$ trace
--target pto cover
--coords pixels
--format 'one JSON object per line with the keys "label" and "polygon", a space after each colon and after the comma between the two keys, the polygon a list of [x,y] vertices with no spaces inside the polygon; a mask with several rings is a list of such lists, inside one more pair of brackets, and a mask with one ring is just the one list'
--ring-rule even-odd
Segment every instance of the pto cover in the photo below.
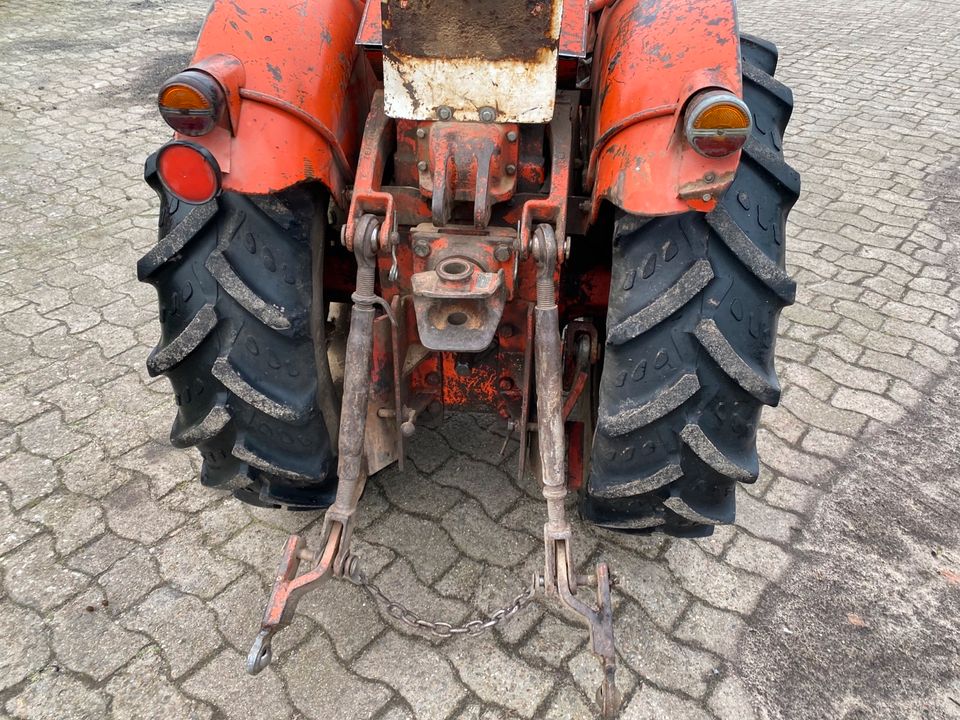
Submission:
{"label": "pto cover", "polygon": [[389,117],[412,120],[444,120],[549,123],[554,111],[558,50],[563,0],[383,0],[381,4],[385,109]]}

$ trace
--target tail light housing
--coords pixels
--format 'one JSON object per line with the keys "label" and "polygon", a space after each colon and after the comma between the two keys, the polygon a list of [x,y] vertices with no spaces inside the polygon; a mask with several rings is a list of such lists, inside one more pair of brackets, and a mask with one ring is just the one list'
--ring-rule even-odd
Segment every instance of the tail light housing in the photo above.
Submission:
{"label": "tail light housing", "polygon": [[724,91],[709,91],[694,97],[687,110],[685,122],[685,132],[688,142],[700,155],[710,158],[722,158],[727,157],[741,150],[750,136],[753,124],[751,112],[743,100],[732,94]]}
{"label": "tail light housing", "polygon": [[170,127],[180,134],[191,137],[206,135],[216,128],[222,117],[226,103],[223,89],[215,79],[206,73],[195,70],[186,70],[171,78],[161,87],[158,96],[158,103],[160,114]]}
{"label": "tail light housing", "polygon": [[164,187],[173,195],[182,201],[193,204],[200,204],[208,202],[220,194],[222,178],[219,165],[213,155],[205,147],[186,141],[174,141],[164,146],[159,150],[157,158],[157,169],[159,178]]}

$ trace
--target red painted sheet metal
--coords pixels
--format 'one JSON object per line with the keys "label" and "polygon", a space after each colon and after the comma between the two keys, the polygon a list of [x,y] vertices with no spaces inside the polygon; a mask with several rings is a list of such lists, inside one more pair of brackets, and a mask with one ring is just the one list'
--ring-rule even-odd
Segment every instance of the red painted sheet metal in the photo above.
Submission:
{"label": "red painted sheet metal", "polygon": [[[311,177],[323,181],[341,200],[351,177],[350,169],[355,163],[370,96],[368,66],[353,42],[360,23],[362,4],[351,0],[304,0],[295,4],[259,3],[252,0],[215,0],[201,31],[193,62],[198,63],[210,55],[228,54],[242,61],[245,76],[239,119],[226,164],[231,170],[223,176],[225,189],[254,194],[274,192]],[[219,159],[224,149],[210,148]]]}
{"label": "red painted sheet metal", "polygon": [[717,161],[701,157],[686,143],[682,131],[682,113],[689,98],[700,90],[717,86],[742,96],[738,31],[734,0],[621,0],[604,11],[600,23],[594,62],[593,148],[588,167],[588,183],[593,183],[593,207],[596,214],[601,200],[607,200],[628,211],[639,215],[660,215],[713,208],[715,196],[730,183],[738,165],[739,155]]}

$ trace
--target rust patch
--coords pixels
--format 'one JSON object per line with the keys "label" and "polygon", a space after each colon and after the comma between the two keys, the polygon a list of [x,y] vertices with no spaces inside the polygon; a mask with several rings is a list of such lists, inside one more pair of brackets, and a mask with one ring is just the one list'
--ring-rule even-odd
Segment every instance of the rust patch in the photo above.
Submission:
{"label": "rust patch", "polygon": [[552,25],[554,0],[391,0],[382,6],[383,45],[386,52],[391,55],[441,59],[466,58],[480,58],[488,60],[510,60],[535,61],[543,49],[557,48]]}

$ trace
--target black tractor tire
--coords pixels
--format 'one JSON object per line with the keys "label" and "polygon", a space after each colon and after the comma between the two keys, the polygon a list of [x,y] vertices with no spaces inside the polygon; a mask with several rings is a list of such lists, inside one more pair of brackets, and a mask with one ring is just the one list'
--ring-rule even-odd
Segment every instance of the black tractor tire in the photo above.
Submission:
{"label": "black tractor tire", "polygon": [[755,120],[735,181],[713,212],[644,219],[620,214],[615,223],[611,287],[597,426],[589,480],[581,498],[581,516],[598,526],[625,531],[659,530],[676,535],[709,535],[715,525],[734,522],[736,484],[755,482],[760,471],[755,439],[763,405],[777,405],[781,393],[774,366],[774,349],[780,310],[794,301],[796,286],[785,271],[785,228],[788,213],[800,195],[800,177],[783,159],[782,138],[793,108],[792,91],[773,78],[778,58],[776,46],[746,35],[742,40],[744,94]]}
{"label": "black tractor tire", "polygon": [[[154,155],[146,163],[145,178],[161,199],[159,243],[138,261],[138,278],[156,287],[159,298],[160,342],[146,361],[150,375],[166,374],[173,387],[178,411],[170,435],[174,447],[196,446],[202,455],[202,485],[231,491],[238,499],[260,507],[323,508],[332,503],[336,488],[336,392],[326,367],[323,322],[311,322],[312,299],[323,290],[315,286],[315,252],[322,252],[322,224],[326,208],[324,195],[302,188],[275,196],[257,197],[226,193],[208,203],[195,205],[180,201],[166,192],[157,178]],[[318,382],[317,362],[327,371]]]}

